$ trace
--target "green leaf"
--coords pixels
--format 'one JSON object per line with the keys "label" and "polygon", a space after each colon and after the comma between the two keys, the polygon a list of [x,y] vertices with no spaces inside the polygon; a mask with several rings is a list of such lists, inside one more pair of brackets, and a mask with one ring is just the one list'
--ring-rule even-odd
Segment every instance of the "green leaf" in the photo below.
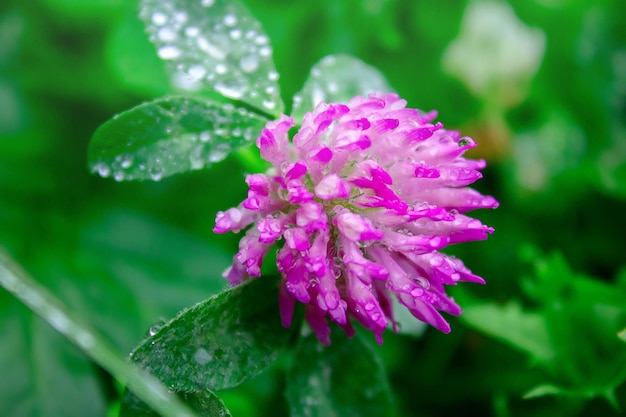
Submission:
{"label": "green leaf", "polygon": [[267,36],[260,24],[239,0],[199,0],[195,1],[181,0],[142,0],[140,16],[146,25],[146,30],[157,49],[158,56],[167,62],[171,83],[181,91],[194,92],[205,90],[213,90],[229,98],[243,101],[267,113],[279,115],[284,107],[279,93],[278,77],[272,57],[272,49]]}
{"label": "green leaf", "polygon": [[[206,417],[231,417],[231,414],[219,397],[209,390],[201,390],[190,392],[177,392],[178,397],[191,408],[198,412],[199,415]],[[124,394],[122,401],[119,417],[159,417],[159,414],[153,410],[144,402],[127,390]]]}
{"label": "green leaf", "polygon": [[0,296],[0,326],[3,340],[0,346],[0,367],[2,374],[0,381],[0,415],[15,417],[37,416],[42,417],[75,417],[104,415],[106,407],[104,393],[100,386],[99,376],[95,368],[83,354],[43,321],[22,306],[14,299],[9,300],[4,291]]}
{"label": "green leaf", "polygon": [[126,382],[131,389],[164,417],[197,417],[162,385],[158,380],[138,367],[124,360],[110,345],[103,337],[81,321],[78,316],[70,313],[61,302],[39,284],[9,258],[0,247],[0,284],[58,331],[76,345],[89,357],[121,382]]}
{"label": "green leaf", "polygon": [[173,96],[142,104],[113,118],[98,128],[90,142],[88,158],[90,169],[103,177],[111,176],[118,181],[151,179],[157,181],[166,176],[192,170],[202,169],[222,160],[233,150],[249,143],[262,128],[267,120],[243,108],[237,107],[229,103],[219,103],[201,99]]}
{"label": "green leaf", "polygon": [[261,277],[222,293],[181,312],[178,316],[158,329],[131,353],[132,360],[158,377],[171,389],[180,391],[219,390],[231,388],[260,373],[274,360],[278,351],[286,342],[291,332],[280,325],[276,284],[272,278]]}
{"label": "green leaf", "polygon": [[391,395],[382,363],[371,347],[364,343],[358,335],[348,340],[345,335],[338,332],[334,336],[331,346],[322,346],[314,335],[310,335],[302,338],[296,352],[292,368],[288,374],[286,395],[290,405],[291,417],[336,417],[362,416],[375,417],[389,417],[395,414]]}
{"label": "green leaf", "polygon": [[538,360],[546,363],[553,359],[555,355],[546,323],[541,314],[524,311],[519,302],[511,301],[504,305],[500,305],[490,302],[475,302],[475,304],[464,304],[464,311],[460,318],[471,327],[477,329]]}
{"label": "green leaf", "polygon": [[347,55],[331,55],[322,59],[312,67],[310,74],[301,91],[294,96],[292,114],[297,121],[301,121],[305,113],[313,110],[318,103],[323,102],[329,103],[334,102],[347,103],[352,97],[360,95],[365,96],[375,91],[388,92],[393,91],[386,79],[378,70],[354,57]]}

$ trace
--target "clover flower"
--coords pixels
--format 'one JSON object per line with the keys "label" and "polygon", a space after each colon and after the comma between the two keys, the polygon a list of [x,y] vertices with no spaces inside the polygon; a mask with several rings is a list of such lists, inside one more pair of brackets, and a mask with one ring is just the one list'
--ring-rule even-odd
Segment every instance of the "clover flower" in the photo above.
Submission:
{"label": "clover flower", "polygon": [[293,118],[282,115],[278,120],[268,122],[257,141],[262,157],[274,165],[267,173],[247,175],[248,196],[240,206],[217,214],[215,233],[238,232],[253,224],[242,239],[232,265],[223,275],[233,286],[260,275],[263,258],[274,244],[283,241],[277,253],[277,268],[281,275],[279,301],[283,326],[290,326],[296,300],[305,304],[305,318],[320,341],[325,344],[331,343],[328,317],[352,336],[351,317],[373,332],[380,344],[388,322],[397,331],[392,309],[392,295],[417,318],[446,333],[451,329],[439,311],[459,316],[461,309],[445,292],[444,285],[454,285],[460,281],[484,283],[483,279],[471,273],[460,260],[438,251],[450,244],[485,239],[494,230],[463,214],[472,209],[498,207],[497,201],[466,186],[480,178],[486,161],[465,159],[462,153],[476,145],[472,139],[444,129],[441,123],[432,123],[437,112],[425,114],[410,108],[395,94],[374,93],[368,97],[355,97],[347,105],[321,103],[303,118],[302,125],[290,141],[289,132],[294,125]]}

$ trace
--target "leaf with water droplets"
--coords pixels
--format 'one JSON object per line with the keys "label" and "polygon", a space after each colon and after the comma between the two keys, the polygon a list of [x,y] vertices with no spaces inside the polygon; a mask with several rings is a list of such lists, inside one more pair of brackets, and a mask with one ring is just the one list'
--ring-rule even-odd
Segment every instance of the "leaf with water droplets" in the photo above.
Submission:
{"label": "leaf with water droplets", "polygon": [[237,107],[230,103],[219,103],[202,99],[174,96],[145,103],[118,115],[98,128],[90,142],[88,158],[91,171],[103,177],[112,176],[116,181],[152,179],[156,181],[174,174],[204,168],[222,160],[232,151],[251,142],[262,129],[267,120],[241,107]]}
{"label": "leaf with water droplets", "polygon": [[[226,407],[221,399],[211,391],[206,389],[204,390],[187,392],[183,391],[180,392],[174,391],[178,396],[182,402],[186,403],[189,407],[198,412],[198,415],[212,417],[231,417],[231,413]],[[119,417],[159,417],[159,414],[148,406],[147,404],[136,397],[131,391],[126,390],[122,399]]]}
{"label": "leaf with water droplets", "polygon": [[311,335],[301,339],[290,371],[287,377],[287,389],[286,394],[290,407],[292,417],[305,417],[350,416],[389,417],[395,414],[390,390],[380,358],[375,353],[359,336],[349,339],[342,333],[336,332],[333,336],[331,346],[322,346],[315,336]]}
{"label": "leaf with water droplets", "polygon": [[327,103],[334,102],[347,103],[352,97],[360,95],[365,96],[375,91],[388,92],[393,91],[386,79],[377,69],[352,56],[346,55],[329,55],[314,65],[301,91],[294,96],[292,114],[297,121],[301,121],[304,114],[314,109],[317,104],[322,101]]}
{"label": "leaf with water droplets", "polygon": [[220,390],[233,387],[263,371],[274,359],[279,350],[286,342],[292,331],[281,326],[277,300],[275,279],[269,277],[261,277],[222,293],[179,313],[176,317],[157,330],[155,334],[142,342],[131,355],[132,360],[158,377],[173,390],[181,391]]}
{"label": "leaf with water droplets", "polygon": [[267,113],[277,115],[283,111],[284,106],[280,97],[277,72],[272,57],[272,46],[259,21],[255,19],[242,3],[236,0],[142,0],[140,16],[145,23],[150,39],[157,49],[158,56],[166,62],[172,84],[178,90],[188,92],[216,91],[231,99],[240,100],[258,108]]}

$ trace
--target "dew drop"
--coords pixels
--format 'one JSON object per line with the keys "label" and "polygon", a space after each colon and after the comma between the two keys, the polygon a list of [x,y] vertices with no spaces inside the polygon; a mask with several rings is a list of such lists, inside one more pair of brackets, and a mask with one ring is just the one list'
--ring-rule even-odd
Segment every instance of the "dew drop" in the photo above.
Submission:
{"label": "dew drop", "polygon": [[429,281],[425,278],[421,277],[417,277],[417,279],[416,280],[421,287],[427,290],[430,288],[430,281]]}
{"label": "dew drop", "polygon": [[199,138],[201,142],[208,142],[211,138],[210,132],[208,131],[204,131],[200,133]]}
{"label": "dew drop", "polygon": [[259,60],[257,56],[253,54],[249,54],[244,56],[243,56],[240,61],[240,66],[243,71],[247,73],[251,73],[253,72],[258,68],[259,64]]}
{"label": "dew drop", "polygon": [[201,5],[205,7],[210,7],[214,5],[215,1],[216,0],[202,0]]}
{"label": "dew drop", "polygon": [[178,58],[181,54],[181,50],[178,48],[174,46],[165,46],[158,49],[158,56],[162,59],[173,59]]}
{"label": "dew drop", "polygon": [[225,74],[227,71],[227,66],[223,64],[218,64],[217,66],[216,64],[215,70],[217,74]]}
{"label": "dew drop", "polygon": [[279,73],[275,71],[270,71],[268,74],[268,79],[271,81],[275,81],[279,79]]}
{"label": "dew drop", "polygon": [[239,29],[232,29],[229,33],[230,38],[234,40],[238,40],[241,38],[242,34],[241,30]]}
{"label": "dew drop", "polygon": [[125,176],[123,171],[122,170],[118,170],[114,172],[113,177],[115,181],[120,182],[124,180]]}
{"label": "dew drop", "polygon": [[204,37],[201,36],[197,38],[197,43],[199,48],[214,58],[219,60],[223,60],[227,55],[227,53],[215,45],[210,42]]}
{"label": "dew drop", "polygon": [[414,297],[421,297],[423,294],[423,289],[419,288],[414,288],[414,289],[410,291],[410,295]]}
{"label": "dew drop", "polygon": [[374,303],[368,302],[370,303],[367,303],[364,307],[364,308],[366,311],[370,311],[374,309],[375,307]]}
{"label": "dew drop", "polygon": [[187,21],[188,17],[187,13],[180,11],[181,12],[177,12],[174,14],[174,18],[177,22],[184,23]]}
{"label": "dew drop", "polygon": [[177,33],[170,27],[167,26],[160,29],[159,30],[157,34],[158,38],[162,41],[167,42],[175,40],[177,37]]}
{"label": "dew drop", "polygon": [[131,155],[124,155],[122,158],[120,165],[123,169],[127,169],[131,167],[133,160],[133,156]]}
{"label": "dew drop", "polygon": [[167,16],[163,13],[157,12],[152,15],[152,21],[155,25],[160,26],[164,25],[167,21]]}
{"label": "dew drop", "polygon": [[230,151],[230,147],[226,144],[220,144],[213,148],[208,157],[209,162],[217,162],[221,161],[227,156],[229,151]]}
{"label": "dew drop", "polygon": [[194,353],[193,358],[197,363],[201,365],[205,365],[206,364],[212,360],[212,356],[205,349],[201,348],[200,348]]}
{"label": "dew drop", "polygon": [[257,45],[264,45],[268,43],[268,39],[267,36],[263,35],[258,35],[254,40]]}
{"label": "dew drop", "polygon": [[163,178],[164,171],[162,167],[158,166],[150,169],[149,168],[149,173],[153,181],[158,181]]}
{"label": "dew drop", "polygon": [[200,80],[201,79],[205,76],[207,71],[205,67],[199,64],[195,64],[190,67],[188,71],[190,77],[191,77],[196,80]]}
{"label": "dew drop", "polygon": [[191,153],[190,156],[191,169],[195,170],[203,168],[204,164],[204,162],[202,158],[202,151],[205,147],[202,145],[197,145]]}
{"label": "dew drop", "polygon": [[244,84],[234,81],[222,80],[215,83],[214,87],[216,91],[229,98],[236,99],[240,99],[248,88]]}
{"label": "dew drop", "polygon": [[268,57],[271,56],[272,52],[272,51],[271,47],[267,46],[263,46],[263,47],[259,49],[259,54],[264,57]]}
{"label": "dew drop", "polygon": [[101,177],[105,178],[109,176],[111,172],[111,171],[109,166],[104,164],[105,163],[102,163],[97,166],[98,173]]}
{"label": "dew drop", "polygon": [[185,29],[185,35],[189,37],[193,37],[198,36],[199,32],[200,32],[198,28],[194,26],[190,26]]}
{"label": "dew drop", "polygon": [[237,19],[235,15],[231,14],[226,14],[224,17],[223,21],[226,26],[231,27],[235,26],[237,22]]}
{"label": "dew drop", "polygon": [[275,108],[276,107],[276,103],[274,101],[268,100],[263,100],[263,105],[266,109],[271,110]]}

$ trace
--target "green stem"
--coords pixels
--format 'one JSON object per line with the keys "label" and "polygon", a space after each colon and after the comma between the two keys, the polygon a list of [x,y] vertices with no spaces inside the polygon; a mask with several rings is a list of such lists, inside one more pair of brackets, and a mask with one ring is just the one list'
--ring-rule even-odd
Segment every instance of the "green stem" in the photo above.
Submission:
{"label": "green stem", "polygon": [[123,359],[105,339],[75,317],[71,315],[62,303],[24,271],[19,265],[14,262],[4,249],[0,247],[0,284],[45,320],[54,328],[82,349],[84,353],[121,382],[126,384],[135,394],[160,414],[165,417],[198,417],[160,382],[160,381],[150,374],[137,366]]}

